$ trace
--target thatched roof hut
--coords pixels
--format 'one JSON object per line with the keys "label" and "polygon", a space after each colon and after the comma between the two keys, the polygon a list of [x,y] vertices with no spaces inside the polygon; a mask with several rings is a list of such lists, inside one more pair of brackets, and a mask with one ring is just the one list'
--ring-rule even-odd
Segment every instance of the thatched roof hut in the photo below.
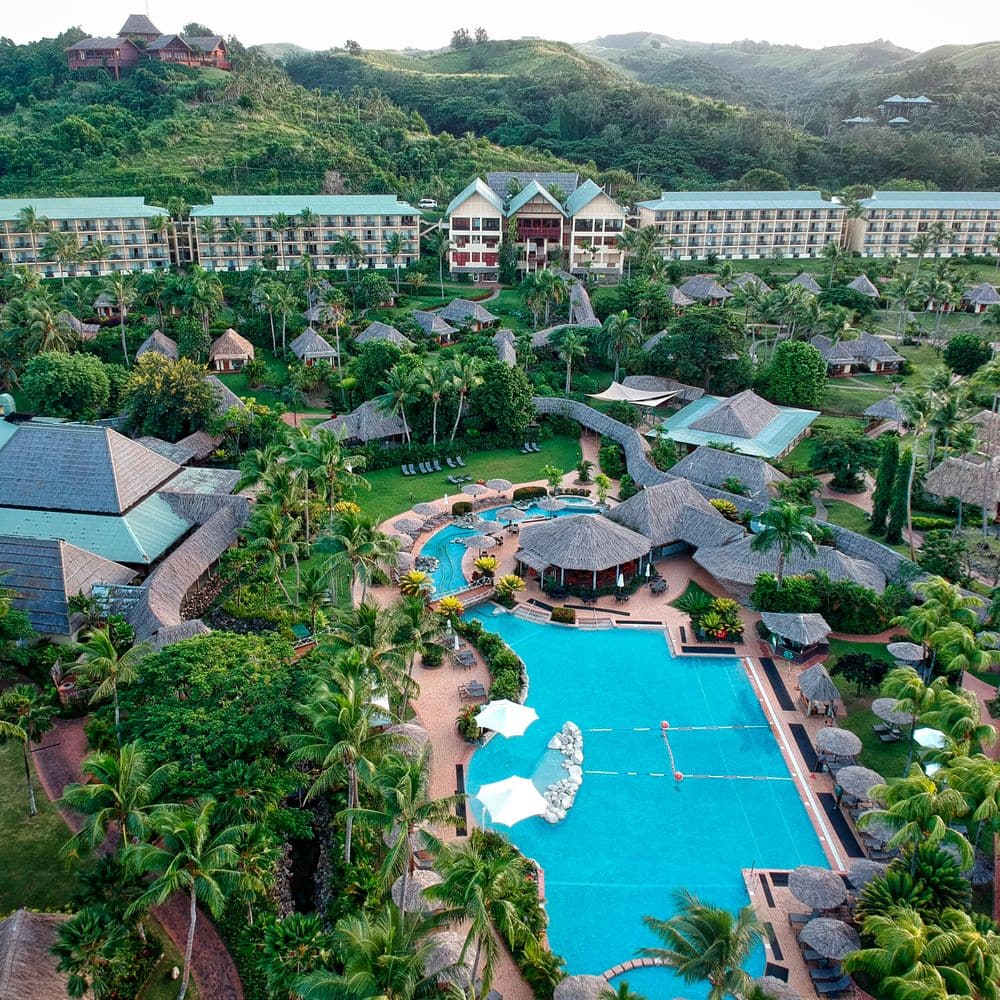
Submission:
{"label": "thatched roof hut", "polygon": [[317,425],[313,433],[323,430],[342,436],[344,440],[365,443],[378,440],[390,440],[405,437],[405,429],[402,417],[380,409],[373,399],[360,404],[353,412],[343,414]]}
{"label": "thatched roof hut", "polygon": [[404,348],[409,348],[413,346],[413,342],[402,334],[394,327],[380,321],[374,321],[355,336],[355,343],[361,345],[378,340],[388,341]]}
{"label": "thatched roof hut", "polygon": [[713,434],[725,435],[730,437],[753,438],[779,416],[781,412],[779,408],[756,394],[750,388],[724,400],[690,425],[693,429]]}
{"label": "thatched roof hut", "polygon": [[789,282],[789,285],[800,286],[813,295],[819,295],[822,289],[813,277],[808,272],[802,272]]}
{"label": "thatched roof hut", "polygon": [[841,700],[839,690],[823,664],[817,664],[800,673],[797,679],[798,687],[804,698],[812,704],[818,704],[829,705]]}
{"label": "thatched roof hut", "polygon": [[208,357],[209,365],[217,370],[226,371],[241,367],[255,358],[255,350],[253,345],[233,328],[229,328],[225,332],[215,339],[210,347]]}
{"label": "thatched roof hut", "polygon": [[863,415],[873,421],[887,420],[901,424],[905,421],[906,414],[895,395],[890,394],[867,408],[863,411]]}
{"label": "thatched roof hut", "polygon": [[289,346],[292,353],[304,363],[308,365],[320,360],[335,361],[337,353],[334,347],[312,327],[310,326],[292,341]]}
{"label": "thatched roof hut", "polygon": [[820,614],[801,614],[762,612],[761,619],[770,632],[798,646],[810,646],[826,641],[832,629]]}
{"label": "thatched roof hut", "polygon": [[703,445],[684,457],[670,469],[671,474],[708,486],[722,488],[726,479],[738,479],[750,497],[757,499],[768,500],[777,493],[777,484],[788,481],[788,477],[762,459],[725,451]]}
{"label": "thatched roof hut", "polygon": [[471,953],[461,959],[465,941],[464,936],[454,931],[447,930],[434,933],[431,938],[432,947],[424,962],[424,974],[440,983],[452,984],[464,990],[472,985]]}
{"label": "thatched roof hut", "polygon": [[929,472],[925,478],[925,488],[927,492],[940,497],[949,497],[988,508],[994,508],[1000,500],[1000,466],[997,461],[980,456],[968,454],[960,457],[947,457]]}
{"label": "thatched roof hut", "polygon": [[870,298],[876,299],[880,298],[880,293],[878,289],[865,274],[861,274],[846,285],[848,288]]}
{"label": "thatched roof hut", "polygon": [[609,986],[607,980],[603,976],[581,974],[566,977],[556,985],[553,995],[553,1000],[598,1000]]}
{"label": "thatched roof hut", "polygon": [[154,330],[136,350],[135,356],[136,360],[147,353],[157,353],[166,357],[170,360],[177,360],[179,355],[177,343],[159,330]]}
{"label": "thatched roof hut", "polygon": [[66,915],[30,912],[20,908],[0,921],[0,997],[4,1000],[64,1000],[68,997],[67,976],[57,971],[57,961],[50,951],[56,942],[58,926],[70,918]]}
{"label": "thatched roof hut", "polygon": [[726,287],[735,294],[749,285],[755,285],[760,294],[767,294],[773,289],[758,275],[748,272],[743,272],[731,281]]}
{"label": "thatched roof hut", "polygon": [[690,278],[678,289],[685,297],[702,302],[723,302],[732,297],[732,293],[720,285],[712,275],[697,275]]}

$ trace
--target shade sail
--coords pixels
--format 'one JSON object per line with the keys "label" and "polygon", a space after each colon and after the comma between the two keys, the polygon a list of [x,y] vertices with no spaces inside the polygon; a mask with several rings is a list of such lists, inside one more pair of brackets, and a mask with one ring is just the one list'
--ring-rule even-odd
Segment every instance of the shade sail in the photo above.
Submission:
{"label": "shade sail", "polygon": [[481,802],[486,809],[492,821],[507,826],[512,826],[529,817],[542,815],[548,807],[548,803],[530,779],[517,776],[512,776],[500,781],[483,785],[476,794],[477,800]]}
{"label": "shade sail", "polygon": [[652,407],[657,406],[677,395],[677,391],[665,392],[650,392],[629,387],[617,382],[612,382],[609,388],[600,393],[588,394],[590,398],[606,401],[623,401]]}
{"label": "shade sail", "polygon": [[506,737],[521,736],[538,717],[537,712],[532,708],[504,699],[499,699],[484,706],[475,717],[479,726],[501,734]]}

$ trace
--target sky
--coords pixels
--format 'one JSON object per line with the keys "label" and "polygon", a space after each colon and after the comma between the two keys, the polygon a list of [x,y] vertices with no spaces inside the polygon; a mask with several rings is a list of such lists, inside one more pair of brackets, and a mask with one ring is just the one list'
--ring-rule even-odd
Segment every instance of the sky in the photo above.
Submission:
{"label": "sky", "polygon": [[[531,35],[579,43],[606,34],[648,30],[680,39],[716,42],[750,39],[815,47],[886,38],[909,49],[924,50],[942,44],[984,41],[982,16],[988,0],[952,0],[945,9],[931,0],[840,0],[836,5],[803,3],[799,0],[715,0],[711,4],[656,0],[622,0],[610,6],[605,0],[576,0],[571,4],[474,4],[464,0],[370,0],[366,3],[301,1],[289,7],[264,0],[148,0],[148,14],[164,32],[177,31],[186,23],[197,20],[219,34],[234,34],[247,45],[289,41],[312,49],[327,49],[352,39],[369,48],[434,48],[446,45],[454,28],[483,26],[493,39]],[[76,0],[53,0],[33,4],[1,0],[0,34],[22,43],[77,25],[94,35],[115,34],[129,12],[144,12],[145,0],[95,0],[85,5]]]}

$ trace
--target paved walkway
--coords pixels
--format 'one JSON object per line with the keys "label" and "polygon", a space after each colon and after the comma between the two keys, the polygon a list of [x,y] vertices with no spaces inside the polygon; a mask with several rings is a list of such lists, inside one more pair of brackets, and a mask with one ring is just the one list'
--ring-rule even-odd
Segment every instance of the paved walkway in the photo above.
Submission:
{"label": "paved walkway", "polygon": [[[243,989],[235,965],[225,945],[208,916],[199,911],[192,956],[192,974],[202,1000],[243,1000]],[[84,719],[59,720],[41,745],[46,748],[33,754],[39,782],[52,802],[56,804],[66,783],[83,781],[80,766],[88,748],[84,730]],[[176,893],[167,903],[152,910],[152,914],[162,926],[179,952],[184,953],[188,928],[189,903],[186,896]],[[56,808],[69,828],[75,832],[81,828],[84,819],[78,814],[57,804]]]}

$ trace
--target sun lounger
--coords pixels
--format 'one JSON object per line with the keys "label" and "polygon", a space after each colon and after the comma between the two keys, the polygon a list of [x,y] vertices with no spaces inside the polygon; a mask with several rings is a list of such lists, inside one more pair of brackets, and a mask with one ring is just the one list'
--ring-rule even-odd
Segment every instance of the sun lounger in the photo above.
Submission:
{"label": "sun lounger", "polygon": [[449,468],[453,469],[457,467],[452,458],[450,457],[446,457],[445,461]]}
{"label": "sun lounger", "polygon": [[830,981],[838,979],[843,976],[843,970],[838,966],[831,968],[811,969],[809,970],[811,978],[815,982]]}
{"label": "sun lounger", "polygon": [[813,917],[813,913],[788,913],[788,919],[789,923],[795,925],[804,925],[810,921]]}
{"label": "sun lounger", "polygon": [[526,442],[522,447],[522,449],[520,450],[522,454],[526,454],[530,452],[529,446]]}
{"label": "sun lounger", "polygon": [[893,726],[887,723],[878,723],[872,725],[872,731],[877,734],[880,733],[889,732]]}
{"label": "sun lounger", "polygon": [[889,732],[878,733],[880,741],[884,743],[897,742],[902,738],[900,733],[889,731]]}
{"label": "sun lounger", "polygon": [[539,444],[536,442],[531,444],[531,450],[536,453],[540,453],[542,450]]}
{"label": "sun lounger", "polygon": [[852,987],[852,979],[848,976],[844,976],[839,979],[829,982],[820,982],[814,983],[814,988],[818,994],[826,996],[832,995],[844,992]]}
{"label": "sun lounger", "polygon": [[440,463],[439,459],[434,459],[433,465],[435,472],[442,472],[443,470]]}
{"label": "sun lounger", "polygon": [[421,463],[421,469],[424,474],[430,474],[433,470],[429,462]]}
{"label": "sun lounger", "polygon": [[410,475],[414,476],[419,475],[415,464],[411,463],[408,467],[410,471]]}
{"label": "sun lounger", "polygon": [[807,948],[803,950],[803,959],[807,962],[821,962],[825,961],[825,957],[813,950]]}
{"label": "sun lounger", "polygon": [[404,476],[409,476],[410,474],[408,470],[406,465],[401,465],[401,471]]}
{"label": "sun lounger", "polygon": [[477,681],[473,681],[459,686],[458,690],[461,697],[470,699],[481,698],[485,698],[487,694],[486,690],[481,683]]}
{"label": "sun lounger", "polygon": [[455,457],[456,464],[460,467],[464,467],[465,465],[464,461],[460,455]]}

